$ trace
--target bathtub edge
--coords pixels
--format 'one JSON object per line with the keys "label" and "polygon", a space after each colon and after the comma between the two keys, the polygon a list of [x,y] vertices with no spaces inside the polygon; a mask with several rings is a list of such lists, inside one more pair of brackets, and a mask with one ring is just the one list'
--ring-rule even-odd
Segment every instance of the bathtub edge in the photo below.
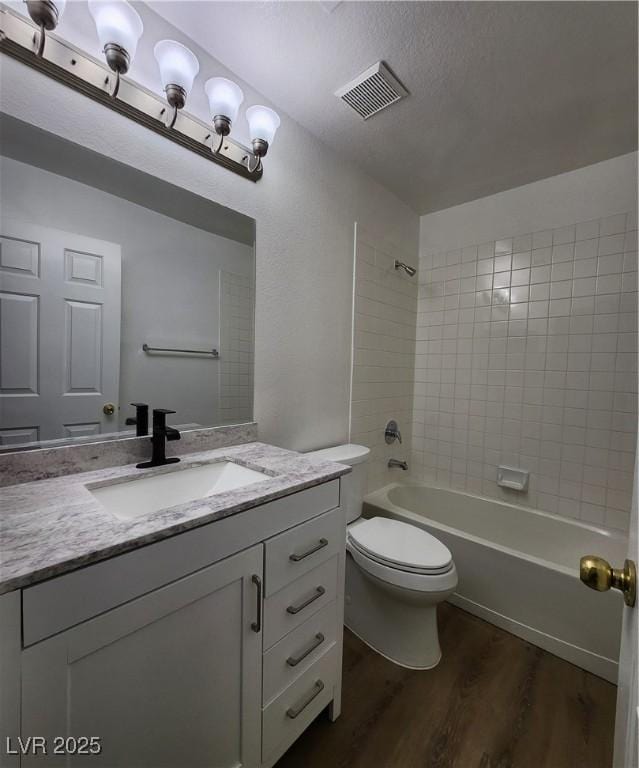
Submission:
{"label": "bathtub edge", "polygon": [[453,605],[473,615],[518,637],[523,640],[552,654],[617,686],[618,674],[618,663],[613,660],[573,644],[499,613],[458,593],[454,593],[448,600]]}

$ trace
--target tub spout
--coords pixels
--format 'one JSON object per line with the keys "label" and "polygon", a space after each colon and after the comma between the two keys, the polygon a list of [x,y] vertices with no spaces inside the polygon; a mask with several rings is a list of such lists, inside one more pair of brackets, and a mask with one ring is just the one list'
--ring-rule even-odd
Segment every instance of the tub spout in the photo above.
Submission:
{"label": "tub spout", "polygon": [[388,468],[400,468],[405,471],[408,470],[408,462],[391,458],[388,462]]}

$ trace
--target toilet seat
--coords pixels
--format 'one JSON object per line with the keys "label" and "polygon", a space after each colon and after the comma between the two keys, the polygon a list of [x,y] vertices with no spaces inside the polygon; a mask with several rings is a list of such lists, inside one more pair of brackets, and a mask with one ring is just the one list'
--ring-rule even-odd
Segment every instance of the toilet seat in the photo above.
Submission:
{"label": "toilet seat", "polygon": [[362,572],[382,582],[408,590],[425,593],[447,592],[455,589],[458,581],[456,569],[453,562],[447,572],[436,574],[427,574],[411,572],[390,567],[379,562],[364,554],[347,541],[347,550]]}
{"label": "toilet seat", "polygon": [[358,550],[364,556],[388,568],[409,573],[413,573],[426,576],[447,573],[451,567],[451,563],[438,569],[423,569],[411,567],[403,564],[398,564],[390,561],[366,551],[351,539],[349,548]]}
{"label": "toilet seat", "polygon": [[347,549],[359,567],[368,574],[391,585],[421,592],[436,592],[454,589],[457,584],[457,575],[450,551],[434,537],[416,526],[385,518],[373,518],[369,520],[360,519],[347,528]]}
{"label": "toilet seat", "polygon": [[427,575],[444,573],[451,569],[452,555],[445,545],[426,531],[411,524],[388,518],[375,517],[359,521],[348,528],[348,537],[352,545],[365,555],[386,566],[409,572]]}

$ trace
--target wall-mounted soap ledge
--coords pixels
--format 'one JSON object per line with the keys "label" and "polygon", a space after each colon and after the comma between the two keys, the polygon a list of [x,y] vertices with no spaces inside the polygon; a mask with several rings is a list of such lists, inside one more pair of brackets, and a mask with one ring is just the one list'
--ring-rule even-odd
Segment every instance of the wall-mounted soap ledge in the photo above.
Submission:
{"label": "wall-mounted soap ledge", "polygon": [[262,178],[263,168],[252,150],[227,137],[222,141],[219,151],[213,153],[212,142],[217,145],[219,140],[212,126],[183,111],[178,113],[174,127],[167,127],[167,113],[170,109],[164,99],[123,76],[116,98],[110,95],[110,84],[114,76],[110,70],[82,51],[59,39],[55,34],[47,33],[43,56],[37,56],[36,49],[39,31],[31,21],[0,5],[0,51],[36,69],[52,78],[133,120],[172,141],[254,182]]}
{"label": "wall-mounted soap ledge", "polygon": [[[149,437],[134,437],[98,442],[0,454],[0,487],[7,486],[82,472],[136,463],[149,455]],[[167,455],[181,455],[257,441],[257,423],[252,422],[244,424],[184,430],[180,441],[167,444]]]}
{"label": "wall-mounted soap ledge", "polygon": [[527,490],[529,478],[529,471],[523,469],[502,465],[497,468],[497,484],[501,487],[522,492]]}

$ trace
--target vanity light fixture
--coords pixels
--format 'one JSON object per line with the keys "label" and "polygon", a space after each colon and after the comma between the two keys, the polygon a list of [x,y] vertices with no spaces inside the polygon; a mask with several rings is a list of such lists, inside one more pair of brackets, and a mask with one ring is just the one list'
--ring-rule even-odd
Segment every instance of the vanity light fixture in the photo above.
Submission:
{"label": "vanity light fixture", "polygon": [[209,101],[210,112],[215,132],[220,138],[218,146],[212,150],[214,154],[219,153],[225,138],[231,131],[232,123],[236,120],[239,108],[244,99],[244,94],[240,87],[229,79],[222,77],[213,77],[206,81],[204,88]]}
{"label": "vanity light fixture", "polygon": [[258,161],[252,169],[249,156],[246,157],[247,167],[250,172],[258,170],[262,164],[262,159],[267,153],[269,147],[272,143],[276,132],[280,124],[280,118],[274,110],[264,106],[256,105],[248,108],[246,112],[246,117],[248,121],[253,152]]}
{"label": "vanity light fixture", "polygon": [[154,54],[160,70],[160,75],[168,104],[174,109],[167,125],[168,128],[173,128],[177,119],[178,111],[184,107],[188,96],[192,88],[194,80],[199,71],[199,62],[196,56],[185,46],[173,40],[162,40],[155,45]]}
{"label": "vanity light fixture", "polygon": [[175,41],[163,40],[154,49],[164,93],[146,88],[129,79],[120,79],[129,70],[143,31],[143,24],[136,10],[125,0],[88,0],[89,10],[94,20],[106,62],[102,63],[93,56],[48,31],[55,29],[64,9],[65,0],[26,0],[29,17],[0,3],[0,55],[10,56],[55,81],[101,104],[172,142],[220,166],[253,182],[259,181],[264,173],[261,161],[279,124],[279,118],[264,107],[252,107],[247,116],[257,111],[261,118],[255,120],[252,129],[253,149],[229,136],[244,96],[240,88],[226,78],[212,78],[207,84],[213,126],[221,142],[211,141],[213,132],[210,120],[202,120],[184,109],[199,71],[199,64],[192,52]]}
{"label": "vanity light fixture", "polygon": [[32,20],[39,26],[40,30],[37,42],[37,49],[36,51],[38,58],[43,56],[46,37],[46,31],[50,31],[56,28],[64,11],[66,0],[32,0],[26,0],[27,10]]}
{"label": "vanity light fixture", "polygon": [[143,23],[137,11],[125,0],[88,0],[89,10],[94,20],[98,36],[107,64],[112,71],[116,73],[116,78],[111,90],[111,96],[115,98],[118,93],[120,85],[120,76],[126,74],[135,55],[138,42],[143,32]]}

